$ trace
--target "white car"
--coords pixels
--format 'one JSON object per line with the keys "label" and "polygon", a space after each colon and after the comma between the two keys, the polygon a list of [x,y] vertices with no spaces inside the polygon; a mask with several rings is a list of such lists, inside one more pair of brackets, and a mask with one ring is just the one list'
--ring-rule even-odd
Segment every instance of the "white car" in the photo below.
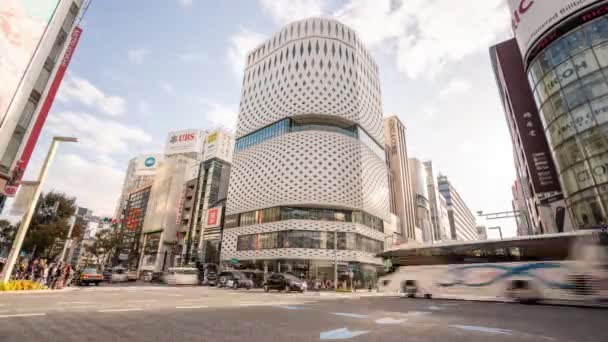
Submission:
{"label": "white car", "polygon": [[128,275],[125,269],[123,268],[113,268],[112,273],[110,281],[112,283],[127,282],[128,280]]}

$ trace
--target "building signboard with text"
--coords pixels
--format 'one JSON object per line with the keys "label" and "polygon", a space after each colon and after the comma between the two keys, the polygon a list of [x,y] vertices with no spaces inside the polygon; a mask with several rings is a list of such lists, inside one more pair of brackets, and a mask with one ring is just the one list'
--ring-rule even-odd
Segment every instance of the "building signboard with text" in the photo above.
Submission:
{"label": "building signboard with text", "polygon": [[200,129],[189,129],[191,130],[186,130],[171,132],[168,135],[165,146],[165,155],[169,155],[193,153],[202,153],[205,137],[205,132]]}

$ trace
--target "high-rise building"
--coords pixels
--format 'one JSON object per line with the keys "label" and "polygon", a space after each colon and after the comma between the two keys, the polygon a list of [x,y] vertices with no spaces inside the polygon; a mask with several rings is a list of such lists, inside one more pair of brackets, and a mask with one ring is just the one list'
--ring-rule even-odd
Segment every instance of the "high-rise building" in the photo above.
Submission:
{"label": "high-rise building", "polygon": [[[558,175],[575,228],[588,228],[608,223],[608,115],[608,81],[604,69],[608,64],[608,2],[599,0],[580,1],[558,0],[550,1],[508,0],[513,13],[514,32],[521,52],[524,68],[540,113],[541,124],[528,126],[528,134],[544,131],[547,137],[549,149],[554,157]],[[558,218],[569,216],[562,210]]]}
{"label": "high-rise building", "polygon": [[[212,251],[219,251],[220,247],[222,228],[220,216],[223,210],[221,202],[227,198],[228,185],[230,174],[231,165],[222,159],[214,158],[201,163],[197,177],[187,183],[184,203],[182,213],[182,226],[179,232],[181,240],[179,244],[184,246],[182,250],[182,260],[188,263],[199,261],[205,263],[218,263],[220,260],[212,260],[220,256]],[[216,219],[210,220],[210,212],[212,212],[211,216],[216,215]]]}
{"label": "high-rise building", "polygon": [[514,38],[489,48],[496,80],[512,140],[517,182],[525,196],[525,206],[519,214],[527,214],[528,218],[531,223],[533,234],[555,233],[571,230],[571,222],[565,214],[565,205],[561,188],[553,160],[544,131],[539,129],[542,125],[540,117],[525,73],[521,54]]}
{"label": "high-rise building", "polygon": [[391,209],[392,213],[399,217],[400,225],[397,230],[401,235],[402,239],[407,240],[422,241],[422,235],[420,229],[416,222],[416,206],[415,193],[412,183],[406,140],[406,128],[396,115],[384,119],[384,140],[386,154],[386,158],[389,171],[389,189]]}
{"label": "high-rise building", "polygon": [[517,230],[517,235],[520,236],[533,235],[533,225],[532,227],[530,216],[528,212],[526,197],[525,196],[522,188],[516,180],[512,188],[512,193],[513,197],[512,204],[512,210],[516,214],[515,218]]}
{"label": "high-rise building", "polygon": [[416,226],[420,229],[422,236],[416,240],[421,240],[425,243],[431,243],[434,241],[433,236],[433,230],[431,218],[430,196],[429,196],[426,170],[422,162],[416,158],[409,158],[408,163],[409,163],[410,177],[412,183],[413,197],[415,204],[415,208]]}
{"label": "high-rise building", "polygon": [[160,162],[156,176],[150,190],[147,208],[143,222],[141,243],[142,247],[138,270],[146,272],[163,272],[174,265],[175,259],[181,254],[177,251],[178,235],[182,219],[179,209],[184,193],[184,186],[192,176],[192,170],[196,163],[194,159],[181,155],[171,155]]}
{"label": "high-rise building", "polygon": [[487,232],[487,228],[484,226],[478,226],[476,227],[478,238],[478,240],[486,240],[488,239]]}
{"label": "high-rise building", "polygon": [[273,271],[289,271],[306,278],[334,281],[334,263],[337,259],[339,280],[347,280],[350,269],[362,284],[371,283],[382,263],[375,253],[383,250],[385,242],[384,221],[390,221],[388,179],[385,157],[381,98],[378,67],[353,30],[332,19],[312,18],[291,23],[250,52],[247,56],[238,121],[237,138],[230,179],[221,255],[222,263]]}
{"label": "high-rise building", "polygon": [[116,252],[114,256],[113,265],[121,265],[129,269],[136,269],[138,265],[141,249],[142,231],[147,212],[152,184],[146,184],[141,187],[130,190],[126,198],[124,211],[119,218],[124,221],[119,226],[119,243]]}
{"label": "high-rise building", "polygon": [[450,239],[455,240],[473,241],[478,239],[476,225],[476,221],[474,216],[460,195],[450,181],[449,181],[447,176],[439,175],[437,181],[439,190],[445,199],[447,204],[449,224],[450,226]]}
{"label": "high-rise building", "polygon": [[129,195],[133,189],[141,188],[142,186],[151,184],[157,171],[159,161],[162,161],[165,157],[161,154],[146,154],[131,159],[129,162],[122,188],[114,216],[117,220],[120,218],[125,207]]}
{"label": "high-rise building", "polygon": [[430,207],[430,212],[432,229],[433,239],[435,241],[441,241],[448,240],[449,233],[450,229],[446,203],[445,202],[445,198],[439,193],[436,181],[436,177],[433,168],[432,161],[427,161],[423,163],[426,173],[426,177],[428,196]]}
{"label": "high-rise building", "polygon": [[0,33],[0,195],[2,204],[6,196],[14,196],[35,147],[57,91],[65,73],[82,31],[79,27],[74,27],[82,8],[86,4],[86,0],[51,0],[42,2],[13,0],[0,3],[0,16],[3,20]]}

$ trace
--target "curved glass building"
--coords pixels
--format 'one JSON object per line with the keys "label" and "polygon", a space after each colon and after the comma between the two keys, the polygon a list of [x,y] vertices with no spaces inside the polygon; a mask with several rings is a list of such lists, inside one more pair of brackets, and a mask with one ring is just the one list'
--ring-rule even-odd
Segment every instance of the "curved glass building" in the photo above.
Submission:
{"label": "curved glass building", "polygon": [[509,0],[516,16],[514,20],[516,37],[520,45],[529,81],[533,91],[550,148],[554,158],[567,205],[577,228],[591,227],[608,223],[608,15],[608,1],[591,1],[575,2],[558,0],[539,4],[524,0]]}
{"label": "curved glass building", "polygon": [[238,120],[237,139],[229,188],[222,251],[222,262],[240,267],[271,271],[290,272],[303,278],[321,280],[326,283],[334,280],[334,258],[338,265],[338,275],[341,281],[352,271],[356,280],[362,284],[373,281],[381,260],[374,255],[383,250],[385,239],[385,223],[390,220],[387,169],[385,160],[381,96],[378,67],[353,30],[334,20],[313,18],[291,23],[247,55]]}

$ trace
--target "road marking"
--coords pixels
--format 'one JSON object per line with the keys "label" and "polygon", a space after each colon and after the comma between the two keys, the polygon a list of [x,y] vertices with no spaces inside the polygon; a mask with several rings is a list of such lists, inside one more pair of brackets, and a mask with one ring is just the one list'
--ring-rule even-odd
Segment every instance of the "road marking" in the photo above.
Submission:
{"label": "road marking", "polygon": [[239,303],[239,306],[261,306],[268,305],[267,303]]}
{"label": "road marking", "polygon": [[355,318],[365,318],[369,316],[365,315],[350,313],[345,313],[339,312],[337,313],[332,313],[333,315],[346,317]]}
{"label": "road marking", "polygon": [[442,309],[441,307],[435,306],[429,306],[428,309],[431,310],[437,311]]}
{"label": "road marking", "polygon": [[158,302],[158,300],[150,299],[148,300],[132,300],[126,302],[128,303],[147,303]]}
{"label": "road marking", "polygon": [[46,313],[26,313],[22,314],[16,314],[0,315],[0,318],[5,318],[22,317],[27,317],[42,316],[46,316]]}
{"label": "road marking", "polygon": [[513,335],[513,330],[494,328],[480,326],[460,325],[450,325],[450,327],[465,330],[471,331],[482,332],[493,334],[496,334]]}
{"label": "road marking", "polygon": [[290,310],[305,310],[306,308],[301,306],[287,305],[278,305],[275,307]]}
{"label": "road marking", "polygon": [[179,309],[194,309],[207,308],[210,306],[202,305],[200,306],[177,306],[174,308]]}
{"label": "road marking", "polygon": [[95,302],[89,301],[70,301],[66,302],[58,302],[58,304],[66,305],[75,304],[95,304]]}
{"label": "road marking", "polygon": [[342,328],[334,330],[330,331],[322,332],[320,334],[320,339],[323,340],[331,340],[346,339],[350,339],[354,337],[368,333],[370,331],[351,331],[347,328]]}
{"label": "road marking", "polygon": [[379,319],[375,321],[377,324],[399,324],[404,322],[406,320],[404,319],[396,319],[388,317],[380,319]]}
{"label": "road marking", "polygon": [[122,312],[139,311],[143,311],[143,309],[139,308],[123,308],[121,309],[112,309],[98,310],[97,312],[103,313],[116,312]]}

